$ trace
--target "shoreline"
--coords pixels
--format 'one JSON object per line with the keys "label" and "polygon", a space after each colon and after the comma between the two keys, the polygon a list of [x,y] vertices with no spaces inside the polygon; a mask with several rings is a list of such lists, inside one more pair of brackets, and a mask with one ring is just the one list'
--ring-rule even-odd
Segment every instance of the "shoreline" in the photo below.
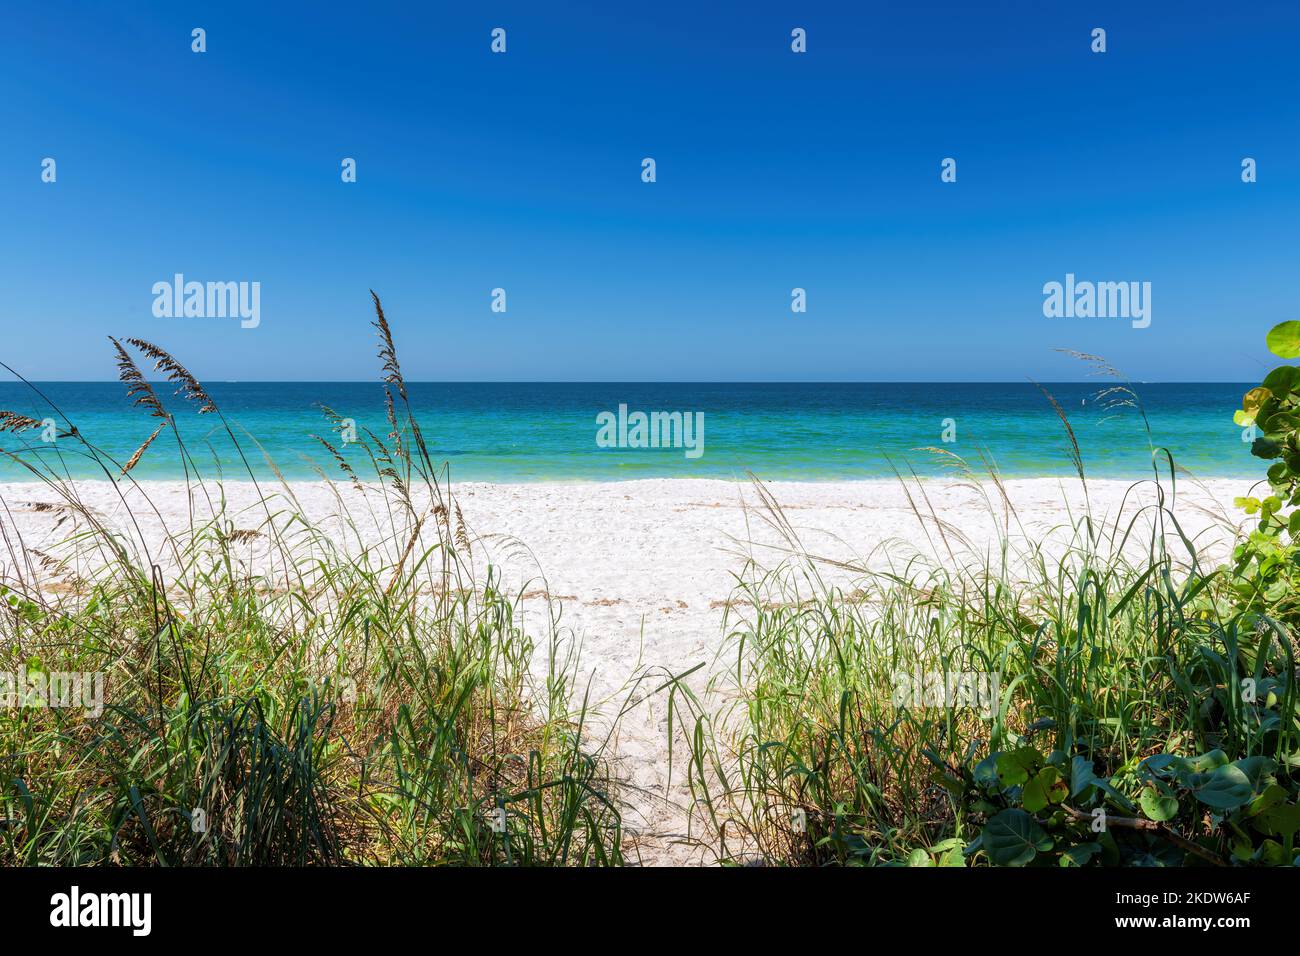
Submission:
{"label": "shoreline", "polygon": [[[859,477],[783,477],[703,475],[655,475],[620,477],[546,477],[542,479],[461,479],[452,475],[451,488],[462,488],[466,485],[518,488],[566,486],[621,485],[666,481],[673,483],[709,483],[735,485],[752,485],[756,479],[766,485],[895,485],[905,481],[922,481],[927,484],[953,484],[970,481],[949,471],[944,473],[908,475],[871,475]],[[60,481],[68,481],[76,485],[119,485],[125,488],[135,485],[151,488],[167,485],[186,485],[185,477],[129,476],[111,480],[104,477],[61,477]],[[1259,470],[1233,475],[1207,475],[1203,473],[1177,472],[1178,484],[1241,483],[1246,488],[1265,480]],[[316,485],[351,486],[353,482],[345,477],[279,477],[269,474],[256,476],[256,485]],[[1169,472],[1136,476],[1091,475],[1085,470],[1086,484],[1143,484],[1156,480],[1169,485]],[[1078,484],[1079,476],[1072,472],[1063,472],[1058,475],[1008,475],[999,472],[996,479],[1003,484],[1043,481]],[[220,478],[205,475],[200,479],[187,479],[191,485],[254,485],[255,481],[246,475]],[[30,476],[19,479],[0,478],[0,491],[21,486],[49,486],[43,481],[33,481]],[[974,480],[981,484],[993,484],[987,472],[974,473]],[[372,479],[359,479],[364,488],[377,488],[383,484]]]}

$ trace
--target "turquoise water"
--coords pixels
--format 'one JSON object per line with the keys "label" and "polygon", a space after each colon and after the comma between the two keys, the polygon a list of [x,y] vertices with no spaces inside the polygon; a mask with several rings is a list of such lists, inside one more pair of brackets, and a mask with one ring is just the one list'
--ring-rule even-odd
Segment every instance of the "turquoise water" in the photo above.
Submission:
{"label": "turquoise water", "polygon": [[[515,482],[559,479],[608,480],[654,477],[738,477],[750,469],[764,478],[810,480],[888,477],[908,463],[923,475],[943,472],[923,446],[939,446],[975,461],[983,447],[1007,477],[1071,474],[1068,441],[1056,413],[1037,388],[1028,382],[960,384],[505,383],[411,384],[409,393],[437,459],[450,461],[453,479]],[[332,437],[318,402],[382,436],[387,433],[381,388],[373,383],[209,383],[209,390],[240,438],[260,476],[270,474],[245,431],[257,439],[288,478],[316,478],[313,463],[338,478],[338,468],[310,434]],[[1231,417],[1248,385],[1179,383],[1136,386],[1157,444],[1170,448],[1177,462],[1202,477],[1247,477],[1263,473]],[[1071,420],[1090,476],[1136,478],[1149,474],[1150,453],[1140,417],[1133,408],[1105,409],[1097,399],[1099,384],[1047,384]],[[124,463],[158,422],[130,405],[119,383],[38,383],[37,387],[95,444]],[[621,403],[631,410],[704,413],[703,454],[691,459],[683,448],[597,447],[597,414],[617,411]],[[216,415],[199,416],[179,398],[167,399],[191,450],[213,475],[216,461],[228,478],[247,477]],[[72,438],[43,443],[37,432],[0,435],[0,446],[79,477],[104,477]],[[138,478],[175,478],[181,475],[175,443],[163,435],[132,473]],[[25,384],[0,383],[0,407],[38,419],[59,418]],[[0,466],[0,481],[30,480],[30,473],[7,458]],[[368,461],[358,445],[343,450],[365,478]],[[956,441],[942,443],[946,418],[954,420]]]}

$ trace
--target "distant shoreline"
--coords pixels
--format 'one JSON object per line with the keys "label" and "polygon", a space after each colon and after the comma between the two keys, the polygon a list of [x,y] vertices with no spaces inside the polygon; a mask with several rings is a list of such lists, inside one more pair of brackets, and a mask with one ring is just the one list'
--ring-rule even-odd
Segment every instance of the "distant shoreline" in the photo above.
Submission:
{"label": "distant shoreline", "polygon": [[[621,485],[656,482],[747,485],[755,479],[772,486],[897,486],[902,481],[919,480],[928,485],[950,485],[966,480],[950,474],[920,474],[916,475],[845,477],[841,476],[767,477],[760,474],[681,476],[574,477],[568,476],[509,479],[457,478],[453,472],[451,483],[454,489],[469,486],[498,487],[524,487],[543,486],[552,488]],[[114,482],[104,477],[75,477],[70,480],[75,486],[117,484],[123,487],[137,485],[147,488],[187,484],[184,475],[166,476],[123,476]],[[1264,479],[1258,474],[1244,471],[1240,474],[1225,473],[1213,474],[1177,472],[1179,485],[1185,482],[1242,483],[1243,489]],[[1005,483],[1043,482],[1077,484],[1078,476],[1070,471],[1050,474],[999,474],[998,479]],[[1084,471],[1087,484],[1130,484],[1153,481],[1157,476],[1152,472],[1123,476],[1102,473],[1094,475]],[[283,481],[292,486],[353,486],[348,478],[284,476]],[[219,478],[205,473],[201,479],[189,478],[190,485],[254,486],[247,473]],[[42,483],[20,475],[0,477],[0,490],[22,486],[38,487]],[[280,485],[282,479],[270,473],[256,475],[256,482],[265,489]],[[360,481],[364,487],[378,489],[380,483],[372,479]],[[1170,476],[1167,469],[1160,471],[1159,480],[1167,485]],[[977,472],[975,478],[982,482],[991,482],[991,476]]]}

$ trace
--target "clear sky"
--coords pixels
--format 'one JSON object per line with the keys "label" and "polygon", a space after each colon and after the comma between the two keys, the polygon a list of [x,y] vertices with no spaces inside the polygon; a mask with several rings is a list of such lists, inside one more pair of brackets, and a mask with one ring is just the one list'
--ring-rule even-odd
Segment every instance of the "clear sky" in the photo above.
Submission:
{"label": "clear sky", "polygon": [[[375,375],[367,288],[383,296],[408,378],[436,380],[1001,380],[1082,378],[1084,368],[1050,350],[1057,345],[1102,354],[1137,380],[1249,380],[1269,366],[1262,336],[1277,321],[1300,318],[1300,3],[999,1],[995,2],[495,3],[51,2],[10,7],[0,33],[0,357],[34,379],[110,379],[114,372],[105,334],[150,338],[209,380],[366,379]],[[253,330],[225,318],[155,318],[151,286],[180,272],[192,280],[261,282],[261,324]],[[1044,317],[1042,285],[1072,272],[1081,279],[1152,282],[1152,322]],[[1242,158],[1258,160],[1258,183],[1241,183]],[[807,289],[807,313],[790,312],[791,288]],[[790,51],[792,28],[807,29],[807,54]],[[1107,53],[1090,52],[1092,28],[1107,29]],[[957,159],[957,183],[940,182],[942,158]],[[490,52],[492,28],[506,29],[507,53]],[[341,182],[342,158],[356,158],[358,182]],[[508,312],[490,311],[492,288],[506,289]],[[191,52],[192,28],[207,30],[207,53]],[[656,159],[657,183],[641,182],[642,158]],[[57,182],[41,182],[43,158],[57,160]]]}

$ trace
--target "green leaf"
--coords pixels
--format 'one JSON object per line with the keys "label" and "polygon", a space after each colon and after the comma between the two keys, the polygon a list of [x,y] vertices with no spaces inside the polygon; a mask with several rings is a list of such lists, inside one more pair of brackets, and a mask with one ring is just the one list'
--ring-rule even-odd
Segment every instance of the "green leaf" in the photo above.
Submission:
{"label": "green leaf", "polygon": [[1262,793],[1253,799],[1247,811],[1249,816],[1256,816],[1285,801],[1287,794],[1286,789],[1274,783],[1266,787]]}
{"label": "green leaf", "polygon": [[938,867],[966,867],[964,851],[966,846],[962,839],[953,837],[946,839],[928,848],[928,852],[936,856]]}
{"label": "green leaf", "polygon": [[1048,805],[1047,786],[1044,779],[1049,770],[1055,775],[1055,768],[1049,768],[1025,782],[1022,794],[1022,802],[1024,809],[1032,813],[1036,813],[1042,810]]}
{"label": "green leaf", "polygon": [[1285,359],[1292,359],[1300,357],[1300,321],[1286,321],[1274,326],[1267,335],[1266,342],[1268,349],[1276,355]]}
{"label": "green leaf", "polygon": [[1142,769],[1150,773],[1163,776],[1165,771],[1171,768],[1176,770],[1184,766],[1184,758],[1168,753],[1158,753],[1142,760],[1140,765]]}
{"label": "green leaf", "polygon": [[1028,780],[1030,773],[1034,772],[1041,764],[1041,757],[1033,747],[1022,747],[1012,751],[1000,754],[996,762],[997,777],[1005,788],[1023,784]]}
{"label": "green leaf", "polygon": [[[1052,804],[1057,804],[1062,802],[1068,794],[1068,788],[1057,767],[1049,765],[1045,767],[1026,785],[1025,792],[1022,796],[1028,810],[1035,812]],[[1037,796],[1041,796],[1043,803],[1041,807],[1035,808],[1028,805],[1027,793],[1032,788]]]}
{"label": "green leaf", "polygon": [[988,790],[995,790],[999,785],[999,780],[996,768],[998,760],[1001,756],[1001,752],[995,752],[977,763],[972,772],[972,776],[976,784]]}
{"label": "green leaf", "polygon": [[1253,756],[1235,761],[1233,765],[1242,771],[1250,782],[1253,794],[1262,792],[1268,785],[1276,783],[1274,772],[1277,768],[1276,762],[1270,758],[1262,756]]}
{"label": "green leaf", "polygon": [[1265,832],[1277,835],[1284,838],[1291,838],[1300,828],[1300,804],[1280,804],[1265,811],[1259,818],[1259,827]]}
{"label": "green leaf", "polygon": [[1197,799],[1208,806],[1222,810],[1230,810],[1242,806],[1251,800],[1254,792],[1250,779],[1241,769],[1233,765],[1226,765],[1215,768],[1212,772],[1193,774],[1189,783]]}
{"label": "green leaf", "polygon": [[1275,840],[1264,840],[1256,852],[1256,859],[1270,866],[1283,866],[1287,861],[1284,850]]}
{"label": "green leaf", "polygon": [[1261,419],[1257,417],[1257,424],[1267,435],[1284,435],[1295,430],[1300,427],[1300,416],[1293,412],[1276,412]]}
{"label": "green leaf", "polygon": [[1165,822],[1176,816],[1179,806],[1177,799],[1171,796],[1166,796],[1151,788],[1146,788],[1139,798],[1139,802],[1145,815],[1150,819],[1157,822]]}
{"label": "green leaf", "polygon": [[1282,446],[1276,442],[1265,437],[1258,437],[1254,441],[1251,447],[1251,455],[1264,459],[1270,459],[1278,457],[1282,450]]}
{"label": "green leaf", "polygon": [[1254,847],[1250,840],[1243,836],[1234,838],[1231,843],[1230,850],[1232,857],[1238,861],[1243,863],[1251,861],[1254,851]]}
{"label": "green leaf", "polygon": [[1204,754],[1194,757],[1178,758],[1177,762],[1187,771],[1196,772],[1207,772],[1229,764],[1228,756],[1221,749],[1214,749]]}
{"label": "green leaf", "polygon": [[963,850],[965,849],[959,840],[956,845],[942,853],[939,857],[938,862],[938,866],[943,868],[962,867],[966,867],[966,862]]}
{"label": "green leaf", "polygon": [[1071,775],[1070,796],[1077,796],[1091,785],[1095,779],[1095,774],[1092,761],[1081,755],[1075,755],[1071,762]]}
{"label": "green leaf", "polygon": [[1085,866],[1093,856],[1102,853],[1102,847],[1096,843],[1088,843],[1067,848],[1063,851],[1060,860],[1060,866]]}
{"label": "green leaf", "polygon": [[1032,861],[1038,853],[1050,850],[1053,844],[1051,839],[1039,824],[1025,811],[1018,809],[1008,809],[1000,812],[988,821],[982,832],[983,846],[991,862],[1000,866],[1022,866]]}
{"label": "green leaf", "polygon": [[1262,383],[1263,387],[1267,388],[1271,393],[1281,398],[1285,397],[1292,389],[1295,383],[1296,375],[1296,367],[1287,365],[1283,365],[1272,370],[1265,378]]}

